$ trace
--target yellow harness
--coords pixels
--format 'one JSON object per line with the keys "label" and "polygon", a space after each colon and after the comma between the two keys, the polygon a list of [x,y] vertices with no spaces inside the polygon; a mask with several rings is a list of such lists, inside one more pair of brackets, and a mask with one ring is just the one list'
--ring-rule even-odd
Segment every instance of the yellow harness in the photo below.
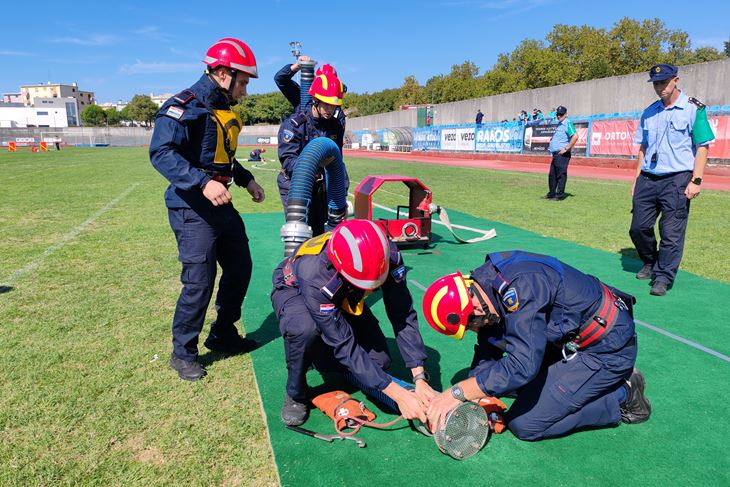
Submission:
{"label": "yellow harness", "polygon": [[[294,282],[293,269],[294,262],[300,257],[306,255],[317,255],[321,253],[329,240],[332,232],[327,232],[306,241],[297,249],[294,255],[290,257],[285,265],[283,270],[285,282],[289,285]],[[349,300],[349,295],[344,298],[340,306],[342,311],[355,316],[361,315],[364,309],[364,301],[371,291],[364,291],[363,295],[353,306]]]}

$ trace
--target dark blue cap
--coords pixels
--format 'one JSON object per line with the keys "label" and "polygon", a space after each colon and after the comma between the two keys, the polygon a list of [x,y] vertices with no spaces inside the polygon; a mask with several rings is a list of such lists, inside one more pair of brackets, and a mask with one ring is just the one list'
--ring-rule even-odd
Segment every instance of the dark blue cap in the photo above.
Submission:
{"label": "dark blue cap", "polygon": [[678,70],[676,66],[669,64],[657,64],[651,68],[649,72],[650,78],[647,82],[662,81],[666,80],[677,76]]}
{"label": "dark blue cap", "polygon": [[559,116],[565,115],[567,112],[567,108],[563,106],[558,106],[556,109],[556,114]]}

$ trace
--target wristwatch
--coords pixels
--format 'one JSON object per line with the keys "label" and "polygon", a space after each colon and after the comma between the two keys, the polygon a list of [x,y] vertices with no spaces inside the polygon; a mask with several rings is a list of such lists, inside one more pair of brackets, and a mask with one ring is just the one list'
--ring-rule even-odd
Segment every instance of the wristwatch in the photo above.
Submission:
{"label": "wristwatch", "polygon": [[693,184],[697,185],[701,185],[702,181],[702,178],[698,177],[694,177],[691,181]]}
{"label": "wristwatch", "polygon": [[466,400],[464,393],[461,387],[457,385],[453,385],[450,389],[452,396],[462,402],[465,402]]}

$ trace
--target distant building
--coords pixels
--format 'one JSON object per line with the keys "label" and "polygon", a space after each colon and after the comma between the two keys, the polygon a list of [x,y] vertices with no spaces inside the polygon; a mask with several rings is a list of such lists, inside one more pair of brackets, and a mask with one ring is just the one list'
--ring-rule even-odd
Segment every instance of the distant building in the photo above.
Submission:
{"label": "distant building", "polygon": [[26,106],[34,106],[36,98],[71,98],[75,99],[77,107],[77,112],[81,113],[86,106],[92,105],[96,104],[95,93],[93,92],[79,90],[76,82],[69,85],[63,84],[53,84],[49,82],[45,84],[27,85],[21,86],[21,93],[22,103]]}
{"label": "distant building", "polygon": [[73,126],[78,125],[79,119],[75,100],[71,98],[61,99],[38,99],[39,106],[31,107],[26,106],[21,103],[0,103],[0,127],[10,128],[41,127],[55,128]]}
{"label": "distant building", "polygon": [[3,96],[2,102],[5,103],[22,103],[22,97],[21,93],[4,93]]}
{"label": "distant building", "polygon": [[112,108],[117,109],[115,110],[120,111],[124,109],[128,104],[128,102],[124,102],[121,100],[116,101],[118,102],[106,102],[98,104],[98,106],[99,106],[105,110]]}
{"label": "distant building", "polygon": [[173,96],[174,96],[174,93],[169,93],[165,94],[155,95],[151,93],[150,95],[149,95],[152,101],[157,104],[158,108],[161,108],[165,101],[166,101]]}

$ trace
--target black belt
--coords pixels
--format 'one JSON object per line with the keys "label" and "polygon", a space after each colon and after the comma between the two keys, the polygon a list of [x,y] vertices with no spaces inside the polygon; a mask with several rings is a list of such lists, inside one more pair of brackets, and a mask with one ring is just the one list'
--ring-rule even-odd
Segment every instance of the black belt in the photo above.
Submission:
{"label": "black belt", "polygon": [[645,171],[641,171],[641,174],[654,181],[667,179],[681,174],[691,173],[693,171],[682,171],[670,173],[662,174],[658,174],[650,173]]}

